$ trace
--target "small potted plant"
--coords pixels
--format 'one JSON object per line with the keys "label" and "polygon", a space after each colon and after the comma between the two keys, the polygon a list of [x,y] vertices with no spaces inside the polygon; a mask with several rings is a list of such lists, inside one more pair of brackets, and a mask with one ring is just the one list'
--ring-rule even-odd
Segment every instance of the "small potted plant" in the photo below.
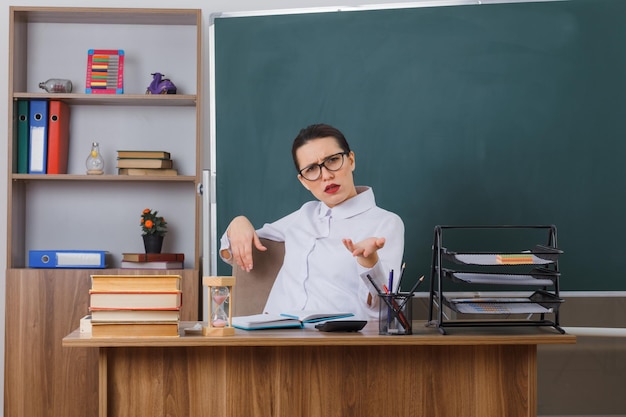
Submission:
{"label": "small potted plant", "polygon": [[147,208],[142,211],[140,223],[142,231],[142,236],[144,241],[144,245],[146,253],[160,253],[162,247],[163,239],[167,231],[167,223],[163,217],[158,215],[158,211]]}

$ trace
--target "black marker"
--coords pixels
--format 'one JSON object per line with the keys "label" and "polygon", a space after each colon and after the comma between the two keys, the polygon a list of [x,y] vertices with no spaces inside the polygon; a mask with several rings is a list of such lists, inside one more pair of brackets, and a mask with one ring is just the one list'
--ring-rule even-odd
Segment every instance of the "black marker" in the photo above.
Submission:
{"label": "black marker", "polygon": [[383,293],[380,288],[376,283],[372,277],[368,274],[366,275],[368,279],[372,285],[379,295],[382,295]]}

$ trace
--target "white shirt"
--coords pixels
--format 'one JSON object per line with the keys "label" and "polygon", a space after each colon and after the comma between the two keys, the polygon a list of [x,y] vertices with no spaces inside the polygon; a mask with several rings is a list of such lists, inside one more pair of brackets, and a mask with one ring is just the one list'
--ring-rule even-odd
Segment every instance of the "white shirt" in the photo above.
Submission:
{"label": "white shirt", "polygon": [[[367,278],[368,274],[377,281],[380,288],[387,284],[390,270],[400,273],[404,244],[404,224],[399,216],[376,206],[374,194],[370,187],[357,187],[357,195],[332,208],[319,201],[306,202],[299,210],[257,230],[258,237],[285,243],[285,258],[268,298],[264,311],[273,314],[297,310],[310,310],[322,312],[353,312],[356,319],[371,320],[378,317],[378,298]],[[351,238],[355,243],[371,237],[384,237],[387,243],[378,251],[379,261],[372,269],[363,268],[341,242],[343,238]],[[228,239],[224,233],[221,240],[221,250],[229,248]],[[372,305],[367,304],[368,293],[372,294]]]}

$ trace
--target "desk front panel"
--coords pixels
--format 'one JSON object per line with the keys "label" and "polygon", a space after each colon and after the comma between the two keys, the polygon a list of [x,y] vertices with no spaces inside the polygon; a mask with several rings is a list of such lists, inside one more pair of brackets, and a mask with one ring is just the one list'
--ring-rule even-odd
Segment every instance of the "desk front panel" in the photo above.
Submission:
{"label": "desk front panel", "polygon": [[108,416],[133,417],[140,415],[180,417],[201,416],[237,417],[242,416],[277,417],[312,416],[329,417],[394,415],[399,416],[418,416],[511,417],[536,415],[536,345],[498,345],[454,346],[312,346],[116,347],[102,348],[107,374],[106,383]]}

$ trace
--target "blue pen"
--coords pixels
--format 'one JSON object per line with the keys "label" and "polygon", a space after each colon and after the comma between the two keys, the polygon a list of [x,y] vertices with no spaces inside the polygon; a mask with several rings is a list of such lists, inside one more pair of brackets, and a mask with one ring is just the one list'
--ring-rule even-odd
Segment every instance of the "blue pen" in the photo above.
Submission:
{"label": "blue pen", "polygon": [[393,294],[393,287],[394,273],[393,269],[391,269],[389,275],[389,282],[388,284],[389,292]]}

